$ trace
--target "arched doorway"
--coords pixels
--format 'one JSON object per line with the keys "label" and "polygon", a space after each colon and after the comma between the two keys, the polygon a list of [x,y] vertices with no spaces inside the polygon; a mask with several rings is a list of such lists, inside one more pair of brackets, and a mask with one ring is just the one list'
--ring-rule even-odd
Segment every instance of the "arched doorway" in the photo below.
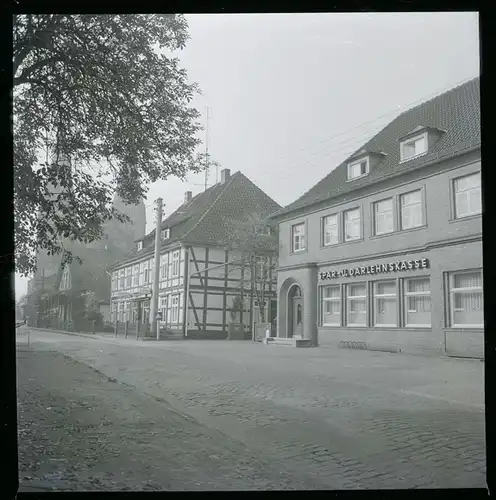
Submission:
{"label": "arched doorway", "polygon": [[297,284],[293,284],[288,291],[288,298],[287,302],[288,312],[287,316],[288,318],[288,337],[303,338],[303,299],[300,286]]}

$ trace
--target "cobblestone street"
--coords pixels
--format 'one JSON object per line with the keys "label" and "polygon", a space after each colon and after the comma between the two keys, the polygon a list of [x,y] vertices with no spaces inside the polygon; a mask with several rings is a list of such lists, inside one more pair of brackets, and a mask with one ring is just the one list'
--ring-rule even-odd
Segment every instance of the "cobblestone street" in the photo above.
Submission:
{"label": "cobblestone street", "polygon": [[[29,424],[20,416],[20,450],[29,447],[30,435],[43,418],[60,413],[58,425],[82,425],[89,428],[83,440],[65,434],[54,441],[47,430],[46,450],[57,450],[58,458],[67,460],[80,481],[72,484],[72,489],[84,489],[89,466],[91,446],[102,446],[91,474],[110,474],[112,479],[96,488],[133,489],[305,489],[485,487],[485,450],[483,388],[483,363],[475,360],[432,358],[353,350],[303,349],[257,345],[249,342],[195,341],[147,342],[96,337],[89,338],[32,330],[29,348],[19,342],[20,402],[27,414],[34,395],[53,399],[50,411],[44,410]],[[33,355],[45,368],[43,390],[29,382]],[[41,472],[33,470],[26,455],[21,465],[21,483],[39,482]],[[87,404],[87,409],[75,408],[70,419],[62,416],[71,411],[69,390],[78,405]],[[55,464],[43,459],[44,474],[56,474]],[[55,370],[63,360],[65,388]],[[72,439],[88,450],[76,452]],[[57,352],[58,365],[47,360]]]}

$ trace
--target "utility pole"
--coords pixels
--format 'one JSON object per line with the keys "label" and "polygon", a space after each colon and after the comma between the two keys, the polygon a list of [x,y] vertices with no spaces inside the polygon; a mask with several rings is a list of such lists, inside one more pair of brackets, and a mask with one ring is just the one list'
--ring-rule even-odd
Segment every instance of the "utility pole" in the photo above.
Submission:
{"label": "utility pole", "polygon": [[158,310],[160,267],[160,256],[161,234],[162,208],[162,198],[157,198],[157,213],[155,241],[154,264],[154,271],[150,317],[152,325],[152,332],[155,331],[157,340],[159,340],[160,332],[159,324],[156,318]]}
{"label": "utility pole", "polygon": [[210,108],[206,107],[206,131],[205,152],[205,163],[206,161],[205,170],[205,191],[207,188],[208,181],[209,167],[209,160],[208,145],[209,123],[209,109]]}

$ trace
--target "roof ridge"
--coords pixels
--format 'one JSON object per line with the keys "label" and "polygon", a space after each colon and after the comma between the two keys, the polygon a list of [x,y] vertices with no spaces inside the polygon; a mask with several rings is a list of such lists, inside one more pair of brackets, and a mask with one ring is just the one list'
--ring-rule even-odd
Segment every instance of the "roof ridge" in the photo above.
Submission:
{"label": "roof ridge", "polygon": [[215,206],[219,199],[223,196],[227,189],[232,183],[234,179],[240,172],[237,172],[231,176],[225,187],[219,194],[205,212],[198,220],[179,240],[184,240],[192,231],[198,227],[198,226],[204,219],[211,210],[213,206]]}

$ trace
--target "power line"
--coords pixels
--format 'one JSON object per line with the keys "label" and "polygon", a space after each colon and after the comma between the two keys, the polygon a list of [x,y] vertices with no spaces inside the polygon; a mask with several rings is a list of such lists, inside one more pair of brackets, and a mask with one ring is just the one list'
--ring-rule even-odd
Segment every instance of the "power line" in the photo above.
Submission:
{"label": "power line", "polygon": [[[316,145],[324,143],[358,129],[366,125],[376,122],[376,121],[399,112],[400,109],[407,110],[416,105],[431,99],[437,95],[441,94],[470,81],[474,79],[474,77],[470,77],[453,85],[453,86],[448,89],[444,88],[414,101],[403,106],[387,112],[375,118],[362,123],[352,128],[319,141],[315,143]],[[295,154],[311,148],[311,144],[296,151]],[[274,161],[279,161],[288,158],[287,154]]]}

